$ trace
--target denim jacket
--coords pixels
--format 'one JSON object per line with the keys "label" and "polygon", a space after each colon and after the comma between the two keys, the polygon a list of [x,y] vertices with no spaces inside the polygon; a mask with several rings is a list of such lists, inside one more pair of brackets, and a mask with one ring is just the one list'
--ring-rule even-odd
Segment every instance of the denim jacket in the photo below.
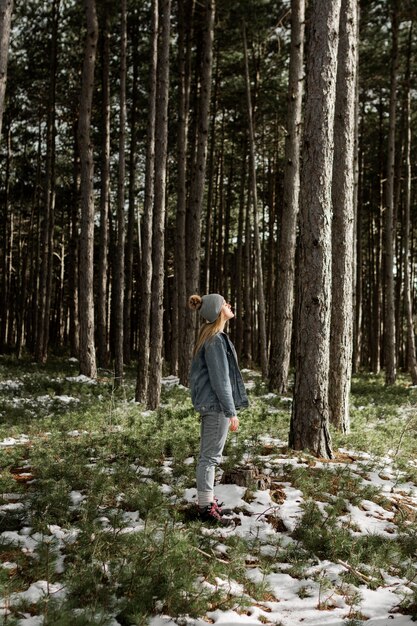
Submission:
{"label": "denim jacket", "polygon": [[238,409],[248,406],[248,400],[242,377],[238,365],[236,351],[228,336],[224,333],[218,333],[204,343],[193,359],[191,366],[189,379],[193,406],[201,415],[209,411],[223,412],[226,417],[235,416]]}

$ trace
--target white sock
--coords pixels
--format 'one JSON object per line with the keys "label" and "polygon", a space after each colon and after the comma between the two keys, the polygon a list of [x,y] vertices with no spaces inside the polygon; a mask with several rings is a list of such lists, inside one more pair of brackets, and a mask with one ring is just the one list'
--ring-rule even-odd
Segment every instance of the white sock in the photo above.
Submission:
{"label": "white sock", "polygon": [[214,502],[214,495],[213,491],[198,491],[198,507],[203,508],[210,504]]}

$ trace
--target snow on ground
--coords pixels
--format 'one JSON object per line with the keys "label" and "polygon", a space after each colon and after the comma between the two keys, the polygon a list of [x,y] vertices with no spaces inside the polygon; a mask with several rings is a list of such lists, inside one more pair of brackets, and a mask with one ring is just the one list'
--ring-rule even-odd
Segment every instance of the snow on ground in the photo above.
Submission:
{"label": "snow on ground", "polygon": [[0,447],[6,447],[18,445],[23,445],[29,442],[29,438],[26,434],[21,434],[16,437],[8,437],[0,441]]}
{"label": "snow on ground", "polygon": [[2,391],[6,391],[10,390],[13,391],[17,390],[22,387],[24,383],[22,381],[18,380],[6,380],[4,381],[0,381],[0,390]]}
{"label": "snow on ground", "polygon": [[65,380],[71,382],[82,383],[90,385],[94,385],[97,384],[97,380],[91,378],[85,375],[81,374],[80,375],[73,377],[66,377]]}
{"label": "snow on ground", "polygon": [[[217,578],[214,582],[196,581],[207,589],[222,589],[237,600],[234,609],[209,611],[205,619],[192,619],[186,616],[174,620],[168,616],[156,616],[149,621],[149,626],[207,626],[207,617],[212,623],[224,626],[258,626],[262,623],[284,626],[344,626],[352,609],[342,576],[347,571],[346,564],[321,561],[304,571],[305,579],[296,578],[289,573],[291,565],[287,563],[276,563],[273,572],[265,573],[257,564],[257,558],[247,554],[247,579],[254,583],[265,583],[269,592],[268,599],[263,601],[250,600],[250,605],[241,610],[238,599],[244,595],[243,584],[233,580]],[[218,484],[215,489],[216,496],[225,507],[237,510],[237,525],[233,528],[203,527],[200,532],[216,541],[214,549],[219,558],[227,558],[228,547],[223,540],[233,535],[248,540],[248,547],[256,539],[261,545],[260,554],[275,556],[278,546],[297,545],[291,535],[302,517],[305,500],[302,492],[286,480],[280,480],[284,473],[284,466],[309,467],[307,459],[288,457],[282,450],[286,445],[285,441],[265,435],[259,438],[263,445],[271,447],[271,454],[263,455],[264,473],[274,479],[274,486],[279,486],[283,501],[278,503],[273,498],[270,489],[260,489],[251,493],[247,501],[247,488],[230,484]],[[335,469],[345,465],[354,477],[359,477],[363,484],[376,486],[387,499],[397,502],[407,496],[407,507],[417,509],[417,486],[400,480],[405,476],[393,468],[393,457],[375,459],[372,455],[342,448],[339,452],[350,457],[349,463],[338,457],[330,463],[315,461],[315,468]],[[407,581],[381,571],[386,584],[373,590],[359,582],[350,588],[359,593],[361,599],[356,607],[368,626],[412,626],[411,617],[391,612],[410,591]],[[363,499],[359,505],[347,504],[347,513],[339,518],[340,524],[348,524],[353,535],[376,534],[393,540],[397,532],[393,512],[370,500]],[[46,538],[27,526],[18,531],[6,531],[0,534],[0,540],[20,548],[28,556],[35,558],[37,546]],[[55,598],[65,597],[65,589],[58,584],[50,585],[41,580],[34,583],[25,591],[13,594],[8,601],[13,604],[23,600],[35,605],[48,593],[53,593]],[[49,525],[50,538],[57,553],[56,570],[59,574],[65,571],[65,547],[75,541],[79,532],[77,528],[65,529],[55,525]],[[125,511],[122,516],[123,524],[122,533],[142,532],[144,524],[137,511]],[[158,486],[171,502],[177,502],[177,496],[172,496],[172,459],[166,459],[162,465],[167,482]],[[3,494],[0,516],[10,512],[24,510],[24,503],[14,501],[13,494]],[[30,439],[26,434],[0,440],[0,447],[26,444]],[[153,480],[153,471],[136,463],[130,465],[142,480]],[[86,495],[73,489],[70,493],[71,508],[75,509],[83,505]],[[19,622],[20,626],[41,626],[42,618],[25,614]],[[70,396],[45,396],[44,403],[53,400],[67,404],[79,400]],[[196,488],[184,489],[183,498],[188,503],[196,503]],[[98,521],[104,530],[113,531],[110,521],[104,514]],[[95,384],[94,380],[80,376],[66,378],[67,381]],[[3,381],[1,388],[18,389],[21,385],[20,381]],[[176,377],[167,377],[163,383],[169,387],[178,384]],[[11,571],[16,567],[15,563],[7,561],[1,566]],[[77,437],[87,432],[78,430],[68,432],[69,436]],[[4,600],[0,599],[0,616],[5,614]],[[194,464],[196,460],[190,457],[183,462],[187,465]],[[245,384],[249,388],[257,384],[252,380]],[[273,399],[275,394],[265,394],[264,399]],[[274,519],[282,522],[278,531]],[[318,502],[322,511],[326,505]],[[114,619],[111,626],[119,626]]]}

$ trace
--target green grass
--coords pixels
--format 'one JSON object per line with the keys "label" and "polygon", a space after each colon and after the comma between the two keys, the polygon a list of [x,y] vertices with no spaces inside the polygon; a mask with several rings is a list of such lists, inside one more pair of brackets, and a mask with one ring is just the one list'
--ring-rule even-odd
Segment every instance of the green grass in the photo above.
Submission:
{"label": "green grass", "polygon": [[[377,536],[356,536],[338,521],[350,505],[358,505],[365,498],[389,509],[389,504],[374,485],[364,484],[359,474],[383,468],[381,458],[390,453],[400,481],[416,481],[417,423],[412,410],[417,404],[417,393],[402,376],[393,388],[386,388],[381,377],[362,375],[354,379],[352,394],[352,429],[348,437],[332,432],[334,446],[370,453],[370,459],[359,460],[357,473],[352,472],[348,464],[317,468],[309,455],[286,451],[289,460],[299,459],[302,463],[275,466],[275,480],[288,482],[302,492],[305,502],[304,515],[290,542],[283,544],[279,532],[269,540],[268,551],[258,537],[242,539],[233,535],[224,540],[228,552],[219,556],[215,549],[218,539],[202,534],[200,523],[187,518],[181,499],[184,489],[195,486],[195,465],[186,460],[199,454],[199,421],[185,389],[163,390],[161,409],[151,412],[130,401],[134,396],[134,372],[128,370],[126,385],[116,392],[108,373],[103,371],[96,386],[70,382],[67,377],[78,375],[77,365],[62,359],[51,360],[45,367],[3,356],[0,360],[0,380],[21,381],[17,389],[0,388],[0,439],[28,435],[24,444],[0,448],[0,504],[8,503],[7,493],[24,502],[24,508],[0,514],[0,532],[16,531],[28,526],[36,546],[32,555],[25,554],[12,540],[0,536],[0,560],[17,563],[12,575],[0,567],[0,596],[7,597],[41,579],[67,588],[65,600],[50,598],[33,606],[15,606],[6,623],[13,624],[23,610],[44,616],[44,623],[58,626],[108,623],[110,615],[116,615],[121,624],[144,624],[151,614],[204,616],[207,611],[248,606],[251,597],[261,601],[270,594],[266,585],[253,585],[246,576],[248,555],[265,574],[276,571],[277,564],[287,564],[290,575],[303,579],[308,568],[321,560],[346,560],[376,586],[381,583],[381,569],[393,575],[411,578],[414,570],[411,556],[417,549],[417,527],[406,511],[397,514],[398,536],[388,541]],[[278,396],[265,398],[266,387],[257,376],[250,407],[241,414],[240,434],[227,439],[225,468],[236,466],[249,456],[261,470],[265,464],[264,434],[286,442],[292,404]],[[54,526],[78,532],[59,549],[50,529]],[[239,598],[216,585],[216,578],[238,581],[244,590]],[[30,471],[35,481],[16,481],[17,474]],[[345,572],[346,585],[360,583],[353,572]],[[64,403],[55,396],[69,395],[79,401]],[[131,532],[136,513],[142,526]],[[408,611],[415,611],[415,600],[408,598]],[[324,513],[317,507],[316,500],[327,504]],[[65,557],[65,567],[59,567],[59,552]],[[285,448],[272,452],[281,458]],[[207,582],[206,587],[195,584],[197,579]]]}

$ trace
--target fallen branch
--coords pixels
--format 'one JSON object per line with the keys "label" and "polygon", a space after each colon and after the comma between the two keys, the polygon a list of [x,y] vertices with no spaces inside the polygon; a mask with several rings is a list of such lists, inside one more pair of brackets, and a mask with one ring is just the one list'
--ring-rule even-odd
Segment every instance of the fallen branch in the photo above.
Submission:
{"label": "fallen branch", "polygon": [[366,576],[357,570],[347,563],[339,559],[337,559],[336,563],[338,563],[344,567],[354,575],[360,579],[364,582],[369,583],[373,583],[378,582],[375,578],[371,578]]}
{"label": "fallen branch", "polygon": [[225,564],[230,564],[230,562],[219,558],[204,551],[194,546],[193,549],[205,556],[211,559],[213,558],[219,562]]}

